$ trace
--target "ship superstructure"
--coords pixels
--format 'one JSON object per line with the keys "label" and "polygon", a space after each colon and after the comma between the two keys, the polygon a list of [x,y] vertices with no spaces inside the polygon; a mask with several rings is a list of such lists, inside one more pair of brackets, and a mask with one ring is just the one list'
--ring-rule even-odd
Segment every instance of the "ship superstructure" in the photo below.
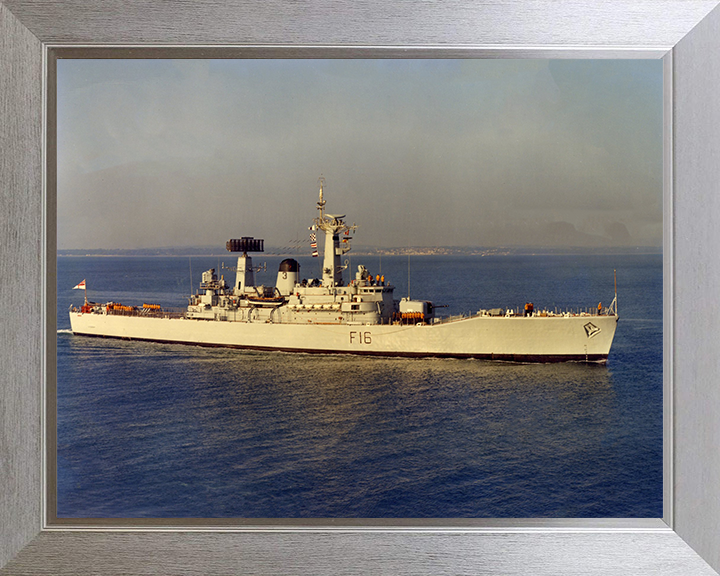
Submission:
{"label": "ship superstructure", "polygon": [[325,233],[321,280],[302,279],[299,262],[289,257],[280,263],[275,286],[256,285],[251,252],[263,252],[264,240],[251,237],[230,240],[225,244],[228,251],[238,254],[235,283],[230,287],[214,268],[203,272],[199,290],[191,297],[186,312],[169,312],[156,305],[126,306],[111,302],[104,305],[88,303],[69,312],[73,334],[215,346],[322,353],[345,353],[396,356],[470,357],[517,361],[576,361],[604,362],[609,354],[617,322],[617,295],[610,307],[591,313],[552,312],[525,307],[523,314],[509,309],[480,310],[473,316],[438,318],[434,304],[425,300],[395,299],[393,286],[380,275],[372,276],[362,264],[346,282],[343,273],[349,269],[341,257],[351,250],[351,236],[358,228],[345,222],[345,216],[325,212],[324,182],[321,178],[317,214],[310,228],[312,234]]}

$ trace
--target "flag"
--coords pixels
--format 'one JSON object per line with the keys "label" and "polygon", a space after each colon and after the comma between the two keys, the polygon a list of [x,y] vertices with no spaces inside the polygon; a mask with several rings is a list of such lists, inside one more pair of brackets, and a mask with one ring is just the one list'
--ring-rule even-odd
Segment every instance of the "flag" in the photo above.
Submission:
{"label": "flag", "polygon": [[318,257],[318,252],[316,249],[314,252],[313,250],[312,257]]}
{"label": "flag", "polygon": [[74,287],[72,288],[75,289],[86,289],[86,281],[85,279],[82,281]]}
{"label": "flag", "polygon": [[313,232],[310,234],[310,238],[311,242],[316,242],[316,236],[315,232]]}
{"label": "flag", "polygon": [[312,242],[311,244],[311,248],[315,249],[317,248],[317,244],[316,242]]}

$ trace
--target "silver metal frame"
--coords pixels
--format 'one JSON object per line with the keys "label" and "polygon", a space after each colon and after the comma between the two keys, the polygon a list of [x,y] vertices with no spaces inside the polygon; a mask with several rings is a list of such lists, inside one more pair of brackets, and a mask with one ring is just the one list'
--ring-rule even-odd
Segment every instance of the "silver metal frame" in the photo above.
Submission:
{"label": "silver metal frame", "polygon": [[[469,0],[445,12],[439,2],[423,3],[426,13],[417,15],[418,6],[398,1],[396,10],[410,20],[385,19],[380,4],[363,14],[380,28],[372,32],[328,13],[293,14],[292,7],[267,6],[255,0],[235,0],[222,5],[207,2],[184,10],[198,10],[200,23],[173,24],[163,18],[167,3],[156,1],[137,6],[92,0],[79,4],[71,0],[35,7],[31,0],[0,0],[0,73],[0,134],[3,150],[0,172],[2,215],[0,222],[0,301],[6,305],[6,322],[0,323],[0,383],[0,519],[0,567],[0,573],[252,573],[265,572],[335,574],[342,572],[457,573],[713,574],[720,566],[720,484],[720,456],[711,449],[720,432],[717,416],[720,394],[714,386],[716,351],[711,322],[691,317],[695,300],[711,306],[720,284],[720,265],[711,259],[713,242],[720,236],[707,214],[712,207],[720,169],[712,163],[720,138],[720,106],[709,95],[720,91],[720,71],[709,51],[720,51],[720,12],[715,1],[658,2],[637,7],[630,2],[534,3],[532,10],[513,0],[478,6]],[[43,426],[45,410],[54,411],[54,395],[42,393],[46,374],[51,381],[54,364],[54,256],[55,203],[53,167],[54,136],[51,128],[45,136],[42,111],[54,109],[54,90],[44,90],[43,81],[52,71],[54,49],[71,56],[104,53],[108,48],[86,44],[93,41],[117,45],[113,52],[119,58],[130,43],[156,57],[187,55],[273,57],[664,57],[665,91],[664,385],[665,461],[664,519],[629,520],[496,520],[267,522],[239,525],[232,521],[187,522],[151,521],[139,526],[124,522],[92,521],[63,525],[47,515]],[[229,6],[252,21],[258,13],[287,20],[285,28],[266,20],[238,32],[223,25]],[[335,45],[317,45],[321,31],[301,28],[319,21],[335,31]],[[199,34],[212,42],[202,47],[179,48],[178,41],[196,42]],[[418,27],[438,45],[426,45],[416,38]],[[357,6],[346,3],[339,12],[356,15]],[[580,23],[584,20],[598,24],[587,33]],[[432,27],[444,18],[456,28]],[[163,46],[148,49],[149,35]],[[508,13],[521,23],[508,22]]]}

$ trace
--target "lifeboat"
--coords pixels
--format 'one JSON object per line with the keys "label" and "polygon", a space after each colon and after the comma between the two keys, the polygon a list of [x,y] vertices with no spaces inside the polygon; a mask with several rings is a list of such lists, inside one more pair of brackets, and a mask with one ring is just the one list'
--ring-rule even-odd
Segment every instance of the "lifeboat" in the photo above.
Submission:
{"label": "lifeboat", "polygon": [[285,302],[285,298],[281,296],[273,297],[248,296],[247,300],[251,306],[268,307],[276,307],[281,305]]}

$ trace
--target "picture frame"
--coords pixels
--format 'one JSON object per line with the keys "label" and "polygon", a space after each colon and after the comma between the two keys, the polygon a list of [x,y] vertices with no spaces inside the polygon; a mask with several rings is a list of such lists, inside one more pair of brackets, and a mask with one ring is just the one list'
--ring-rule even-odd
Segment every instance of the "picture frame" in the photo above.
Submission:
{"label": "picture frame", "polygon": [[[349,572],[398,573],[480,573],[715,574],[720,565],[720,455],[712,441],[720,437],[720,389],[712,386],[717,375],[714,298],[720,283],[720,268],[712,252],[720,234],[712,218],[720,172],[712,154],[720,144],[720,105],[708,96],[720,89],[720,12],[715,1],[572,3],[502,1],[487,5],[464,1],[449,8],[439,3],[396,2],[389,16],[381,4],[365,6],[319,2],[300,8],[253,1],[189,4],[60,1],[38,5],[29,0],[6,0],[0,3],[0,111],[4,161],[0,165],[2,200],[0,279],[6,318],[0,325],[1,350],[0,467],[0,573],[292,573],[333,574]],[[234,45],[261,58],[321,53],[323,57],[394,56],[431,57],[474,54],[506,57],[618,57],[622,54],[664,58],[666,81],[665,224],[665,518],[634,520],[554,520],[390,522],[317,522],[291,526],[171,525],[161,520],[151,527],[94,525],[63,527],[48,522],[45,485],[48,477],[43,414],[53,409],[52,398],[44,394],[45,379],[53,367],[52,337],[46,323],[55,304],[48,292],[54,242],[45,214],[55,214],[55,198],[46,191],[45,151],[52,153],[52,134],[44,133],[44,111],[53,107],[53,95],[45,90],[49,51],[58,46],[87,49],[89,44],[122,45],[129,49],[190,44],[210,55],[220,45]]]}

